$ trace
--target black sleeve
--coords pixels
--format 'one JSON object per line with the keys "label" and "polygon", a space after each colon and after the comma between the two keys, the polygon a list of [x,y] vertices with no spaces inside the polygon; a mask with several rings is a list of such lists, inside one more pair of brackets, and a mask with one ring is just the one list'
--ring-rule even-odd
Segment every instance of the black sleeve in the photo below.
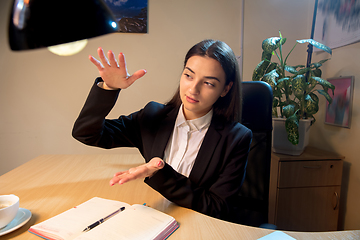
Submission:
{"label": "black sleeve", "polygon": [[73,127],[72,136],[79,141],[87,145],[100,147],[103,148],[126,147],[141,147],[141,141],[140,134],[136,119],[139,112],[136,112],[127,116],[122,116],[118,119],[108,120],[110,119],[105,119],[115,104],[117,100],[120,90],[106,90],[97,86],[97,83],[103,79],[97,78],[91,89],[87,99]]}
{"label": "black sleeve", "polygon": [[223,159],[219,160],[219,169],[210,186],[204,185],[197,185],[188,178],[175,171],[172,167],[167,164],[152,177],[145,179],[146,183],[159,192],[165,197],[171,201],[181,206],[186,207],[210,216],[226,220],[228,220],[234,205],[236,205],[235,201],[244,178],[250,144],[252,139],[252,132],[248,129],[243,130],[233,139],[234,143],[224,150]]}

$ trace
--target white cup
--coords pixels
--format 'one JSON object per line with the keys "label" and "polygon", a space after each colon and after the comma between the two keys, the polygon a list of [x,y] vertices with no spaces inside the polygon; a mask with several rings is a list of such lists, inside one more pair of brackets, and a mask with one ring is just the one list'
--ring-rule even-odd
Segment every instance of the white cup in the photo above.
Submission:
{"label": "white cup", "polygon": [[13,220],[16,216],[19,209],[19,197],[16,196],[16,195],[10,194],[12,195],[0,195],[0,229],[3,228]]}

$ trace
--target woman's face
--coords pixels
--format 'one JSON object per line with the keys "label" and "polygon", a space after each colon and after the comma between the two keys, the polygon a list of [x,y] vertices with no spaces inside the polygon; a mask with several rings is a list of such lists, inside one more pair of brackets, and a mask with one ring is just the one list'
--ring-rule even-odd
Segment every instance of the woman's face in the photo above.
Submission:
{"label": "woman's face", "polygon": [[232,86],[232,81],[229,85],[225,86],[226,79],[226,75],[219,62],[212,58],[199,56],[194,56],[189,58],[183,71],[180,81],[180,97],[183,104],[183,108],[184,114],[187,120],[195,119],[203,116],[211,110],[213,105],[219,97],[224,97],[228,92]]}

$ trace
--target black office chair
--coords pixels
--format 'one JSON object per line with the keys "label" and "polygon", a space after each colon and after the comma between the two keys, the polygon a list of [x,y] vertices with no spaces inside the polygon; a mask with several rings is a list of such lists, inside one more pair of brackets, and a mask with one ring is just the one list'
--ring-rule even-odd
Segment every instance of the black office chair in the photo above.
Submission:
{"label": "black office chair", "polygon": [[240,206],[237,212],[237,218],[236,222],[239,223],[258,227],[268,222],[268,207],[269,191],[270,171],[272,128],[272,107],[273,93],[270,85],[264,82],[258,81],[250,81],[246,82],[242,82],[242,96],[243,100],[242,107],[242,119],[241,123],[253,131],[253,138],[248,158],[248,163],[244,182],[242,186],[239,198]]}

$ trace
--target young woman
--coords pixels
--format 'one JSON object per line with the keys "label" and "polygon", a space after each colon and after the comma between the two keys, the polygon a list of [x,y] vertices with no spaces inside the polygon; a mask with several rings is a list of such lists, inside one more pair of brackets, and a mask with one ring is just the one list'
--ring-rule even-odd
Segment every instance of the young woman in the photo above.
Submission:
{"label": "young woman", "polygon": [[237,121],[241,112],[240,89],[240,79],[237,61],[231,48],[222,41],[204,40],[191,48],[185,58],[184,68],[180,81],[179,88],[169,103],[165,104],[150,102],[142,109],[127,116],[121,116],[117,119],[112,120],[104,119],[113,107],[121,90],[125,89],[145,74],[146,70],[139,70],[132,75],[128,74],[124,55],[120,53],[118,63],[112,51],[108,51],[108,60],[102,49],[98,49],[99,61],[92,56],[88,57],[98,69],[101,77],[97,78],[91,90],[84,106],[73,128],[73,136],[78,140],[88,145],[105,148],[126,147],[137,147],[147,163],[130,170],[116,173],[110,181],[110,185],[120,184],[139,178],[145,178],[145,182],[169,200],[179,205],[220,219],[231,220],[233,209],[237,204],[236,199],[244,178],[249,148],[252,137],[251,131]]}

